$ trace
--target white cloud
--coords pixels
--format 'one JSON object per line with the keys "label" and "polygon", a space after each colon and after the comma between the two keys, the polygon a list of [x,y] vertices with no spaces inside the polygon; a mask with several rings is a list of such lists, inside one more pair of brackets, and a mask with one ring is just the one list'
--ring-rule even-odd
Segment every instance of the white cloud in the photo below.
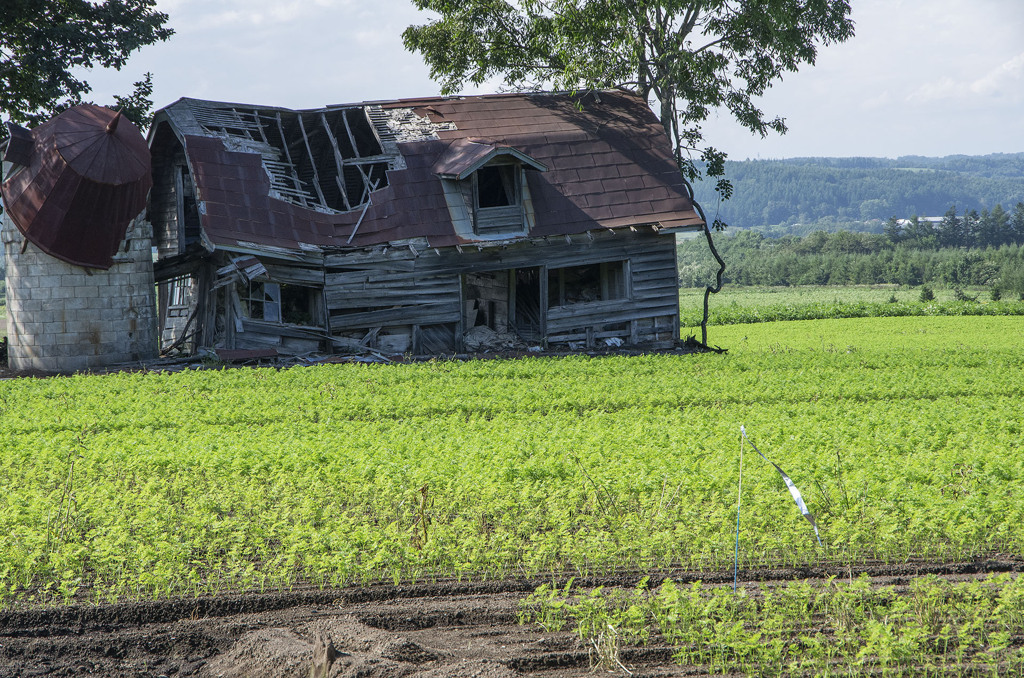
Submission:
{"label": "white cloud", "polygon": [[991,97],[1012,94],[1019,96],[1020,89],[1018,84],[1024,77],[1024,52],[1006,61],[977,78],[965,77],[958,79],[946,76],[927,82],[913,90],[907,98],[908,103],[927,104],[942,101],[961,101],[965,103],[975,103],[982,102]]}
{"label": "white cloud", "polygon": [[861,105],[862,110],[873,110],[884,109],[891,105],[892,101],[892,98],[888,90],[880,92],[875,96],[865,99]]}
{"label": "white cloud", "polygon": [[942,100],[959,98],[963,96],[967,87],[967,83],[959,83],[947,76],[924,84],[915,89],[905,98],[908,103],[927,104]]}
{"label": "white cloud", "polygon": [[1016,82],[1024,78],[1024,51],[1013,58],[1005,62],[981,78],[970,84],[969,89],[974,95],[984,95],[999,94],[1016,86]]}

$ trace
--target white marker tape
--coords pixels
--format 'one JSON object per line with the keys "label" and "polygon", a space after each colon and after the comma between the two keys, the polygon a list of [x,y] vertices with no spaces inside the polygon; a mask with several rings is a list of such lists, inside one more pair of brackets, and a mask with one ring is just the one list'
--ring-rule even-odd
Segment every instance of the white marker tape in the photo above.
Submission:
{"label": "white marker tape", "polygon": [[743,437],[759,455],[763,459],[772,465],[782,477],[793,498],[804,517],[809,521],[814,529],[818,544],[822,545],[815,519],[808,509],[799,490],[785,472],[777,465],[766,457],[747,436],[745,431],[745,427],[741,425],[741,433]]}

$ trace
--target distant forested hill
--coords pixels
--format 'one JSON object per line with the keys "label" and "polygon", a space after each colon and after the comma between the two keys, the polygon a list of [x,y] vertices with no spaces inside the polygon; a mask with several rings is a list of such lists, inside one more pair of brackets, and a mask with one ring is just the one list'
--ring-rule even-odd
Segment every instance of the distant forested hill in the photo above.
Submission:
{"label": "distant forested hill", "polygon": [[710,220],[717,216],[731,226],[763,230],[771,235],[805,234],[814,230],[851,230],[880,232],[889,217],[942,216],[953,204],[961,211],[992,209],[997,203],[1008,209],[1024,199],[1024,152],[981,156],[950,156],[939,158],[908,156],[895,159],[877,158],[801,158],[777,160],[728,161],[725,175],[733,182],[734,192],[732,199],[719,204],[710,181],[696,186],[696,194]]}

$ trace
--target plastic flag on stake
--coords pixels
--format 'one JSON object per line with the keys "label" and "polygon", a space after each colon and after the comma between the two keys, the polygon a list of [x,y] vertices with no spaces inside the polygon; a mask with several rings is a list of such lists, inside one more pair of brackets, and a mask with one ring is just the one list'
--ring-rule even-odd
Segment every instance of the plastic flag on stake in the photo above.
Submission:
{"label": "plastic flag on stake", "polygon": [[741,425],[741,432],[742,436],[758,454],[763,459],[774,467],[782,477],[784,481],[802,514],[811,523],[820,547],[822,544],[817,526],[814,517],[808,509],[799,490],[785,472],[777,465],[766,457],[747,436],[745,431],[745,427]]}

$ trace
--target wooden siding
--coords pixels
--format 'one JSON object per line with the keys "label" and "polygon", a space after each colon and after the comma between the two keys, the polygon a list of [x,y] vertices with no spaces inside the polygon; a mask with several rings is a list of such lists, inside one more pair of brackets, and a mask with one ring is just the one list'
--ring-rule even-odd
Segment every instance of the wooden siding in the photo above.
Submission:
{"label": "wooden siding", "polygon": [[[582,341],[589,345],[602,338],[617,337],[631,344],[678,339],[678,289],[674,236],[656,234],[653,230],[643,229],[636,231],[605,232],[563,238],[533,239],[503,246],[414,250],[406,246],[326,253],[325,297],[331,334],[346,340],[361,339],[371,344],[378,333],[408,332],[412,352],[425,352],[424,335],[429,335],[431,352],[462,350],[463,318],[463,273],[539,268],[542,343]],[[616,261],[625,261],[628,283],[625,298],[547,308],[547,270]],[[449,328],[452,346],[440,339],[448,335],[439,328]]]}

